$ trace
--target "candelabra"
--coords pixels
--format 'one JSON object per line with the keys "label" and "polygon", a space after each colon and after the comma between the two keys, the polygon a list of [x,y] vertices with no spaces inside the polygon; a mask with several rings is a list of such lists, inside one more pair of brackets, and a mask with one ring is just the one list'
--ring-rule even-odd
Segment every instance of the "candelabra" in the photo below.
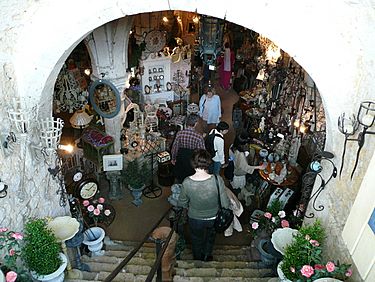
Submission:
{"label": "candelabra", "polygon": [[[356,118],[354,115],[347,118],[344,112],[338,119],[338,128],[341,133],[345,135],[344,147],[341,161],[340,176],[342,171],[346,150],[346,145],[348,141],[357,141],[358,145],[355,164],[352,171],[351,175],[351,179],[352,179],[358,164],[360,153],[365,143],[365,136],[369,134],[374,136],[375,132],[373,131],[368,131],[368,129],[374,125],[375,121],[375,102],[369,101],[365,101],[361,103]],[[362,127],[362,131],[358,133],[357,138],[349,138],[356,133],[360,126]]]}

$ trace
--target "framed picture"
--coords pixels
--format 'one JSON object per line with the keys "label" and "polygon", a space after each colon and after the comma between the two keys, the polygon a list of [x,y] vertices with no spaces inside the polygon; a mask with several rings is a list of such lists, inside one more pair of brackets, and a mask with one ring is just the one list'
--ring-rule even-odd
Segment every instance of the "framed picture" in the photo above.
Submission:
{"label": "framed picture", "polygon": [[123,169],[123,155],[121,154],[115,154],[113,155],[104,155],[103,158],[103,170],[106,171],[118,171]]}

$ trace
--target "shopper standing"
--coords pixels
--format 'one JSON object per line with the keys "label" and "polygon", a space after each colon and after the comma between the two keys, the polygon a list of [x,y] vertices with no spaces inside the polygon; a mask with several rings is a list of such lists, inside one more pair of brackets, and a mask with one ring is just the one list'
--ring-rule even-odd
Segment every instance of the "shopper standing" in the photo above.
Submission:
{"label": "shopper standing", "polygon": [[219,69],[220,81],[220,85],[224,90],[228,90],[230,87],[230,81],[232,73],[234,69],[235,56],[233,51],[230,48],[229,42],[224,43],[224,54],[218,58],[218,62],[220,66]]}
{"label": "shopper standing", "polygon": [[224,136],[229,130],[229,125],[225,122],[221,121],[216,127],[217,128],[210,130],[212,131],[208,134],[215,134],[214,142],[214,146],[215,156],[212,158],[213,162],[210,168],[210,173],[217,174],[217,176],[220,172],[221,167],[225,164],[224,140]]}
{"label": "shopper standing", "polygon": [[203,94],[200,99],[199,104],[199,113],[201,117],[203,120],[203,124],[204,130],[206,133],[208,132],[213,128],[220,122],[221,114],[221,101],[219,96],[215,94],[215,89],[211,87],[206,87],[205,92],[207,94]]}
{"label": "shopper standing", "polygon": [[214,227],[215,218],[219,208],[218,199],[218,188],[221,202],[222,207],[229,208],[229,200],[226,193],[223,179],[217,175],[218,185],[217,187],[215,176],[208,174],[208,168],[212,162],[210,154],[205,150],[200,149],[193,152],[192,159],[192,165],[195,170],[194,174],[188,177],[183,181],[181,191],[179,198],[179,206],[188,209],[188,218],[189,228],[191,235],[193,256],[194,260],[212,261],[212,252],[215,240],[216,234]]}
{"label": "shopper standing", "polygon": [[174,166],[174,173],[178,183],[182,183],[185,177],[189,176],[194,174],[194,170],[191,165],[191,156],[194,149],[205,149],[204,140],[201,134],[196,131],[195,128],[200,116],[196,114],[189,114],[186,119],[186,129],[179,131],[176,135],[174,142],[172,146],[171,155],[171,161]]}

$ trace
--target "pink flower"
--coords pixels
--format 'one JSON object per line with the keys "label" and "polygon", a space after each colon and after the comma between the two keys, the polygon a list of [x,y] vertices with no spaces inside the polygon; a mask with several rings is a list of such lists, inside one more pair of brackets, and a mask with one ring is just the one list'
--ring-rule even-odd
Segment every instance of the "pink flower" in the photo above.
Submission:
{"label": "pink flower", "polygon": [[335,269],[335,264],[333,262],[329,262],[326,264],[326,268],[328,272],[333,272]]}
{"label": "pink flower", "polygon": [[99,203],[104,203],[105,201],[106,200],[102,197],[101,196],[98,200]]}
{"label": "pink flower", "polygon": [[295,268],[291,266],[290,269],[291,272],[294,273],[295,273]]}
{"label": "pink flower", "polygon": [[282,220],[281,222],[281,226],[284,228],[288,228],[289,226],[289,222],[286,220]]}
{"label": "pink flower", "polygon": [[104,211],[104,213],[107,217],[108,216],[111,214],[111,211],[107,209],[107,210]]}
{"label": "pink flower", "polygon": [[346,277],[350,277],[352,274],[352,269],[349,268],[346,272],[345,275]]}
{"label": "pink flower", "polygon": [[314,270],[312,266],[308,265],[304,265],[301,270],[301,274],[306,277],[309,278],[314,274]]}
{"label": "pink flower", "polygon": [[0,228],[0,232],[4,232],[8,231],[8,228]]}
{"label": "pink flower", "polygon": [[278,215],[280,218],[284,218],[286,216],[285,211],[280,211],[279,210]]}
{"label": "pink flower", "polygon": [[87,207],[88,205],[89,207],[90,202],[88,200],[84,200],[83,202],[83,206]]}
{"label": "pink flower", "polygon": [[97,209],[102,210],[103,209],[103,205],[102,204],[98,204],[97,207]]}
{"label": "pink flower", "polygon": [[98,216],[100,214],[100,210],[98,209],[94,209],[93,212],[94,215]]}
{"label": "pink flower", "polygon": [[321,264],[316,264],[314,267],[315,270],[321,270],[325,269],[325,266]]}
{"label": "pink flower", "polygon": [[17,240],[22,240],[23,239],[23,235],[22,234],[18,232],[15,232],[11,234],[11,238],[12,237]]}
{"label": "pink flower", "polygon": [[313,239],[309,241],[314,247],[318,247],[320,245],[318,241],[317,240],[313,240]]}
{"label": "pink flower", "polygon": [[6,278],[6,282],[15,282],[17,278],[17,273],[13,271],[9,271],[8,273],[7,271]]}
{"label": "pink flower", "polygon": [[264,214],[264,218],[265,217],[269,219],[273,218],[272,217],[272,214],[269,212],[265,212]]}
{"label": "pink flower", "polygon": [[251,228],[255,230],[258,229],[259,225],[257,222],[253,222],[251,226],[253,227]]}
{"label": "pink flower", "polygon": [[12,256],[14,256],[15,252],[15,250],[14,249],[10,249],[9,251],[9,255]]}
{"label": "pink flower", "polygon": [[93,205],[89,205],[87,208],[88,211],[91,212],[95,210],[93,209],[95,209]]}

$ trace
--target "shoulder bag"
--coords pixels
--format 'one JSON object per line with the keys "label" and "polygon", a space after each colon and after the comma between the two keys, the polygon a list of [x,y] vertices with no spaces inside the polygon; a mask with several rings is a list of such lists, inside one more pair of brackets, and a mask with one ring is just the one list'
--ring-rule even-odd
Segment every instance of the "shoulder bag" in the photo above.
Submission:
{"label": "shoulder bag", "polygon": [[222,207],[221,204],[220,194],[218,181],[217,176],[218,175],[214,175],[216,183],[218,193],[218,197],[219,209],[215,220],[214,227],[217,233],[223,232],[229,227],[232,222],[234,217],[233,212],[231,209],[227,209]]}

